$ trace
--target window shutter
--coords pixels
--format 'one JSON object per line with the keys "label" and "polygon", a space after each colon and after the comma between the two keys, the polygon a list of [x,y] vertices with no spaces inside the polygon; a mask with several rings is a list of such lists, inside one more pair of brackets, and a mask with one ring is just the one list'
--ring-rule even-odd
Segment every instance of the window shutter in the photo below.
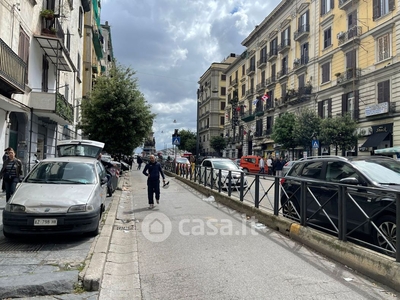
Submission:
{"label": "window shutter", "polygon": [[390,80],[387,80],[383,82],[383,102],[390,102]]}
{"label": "window shutter", "polygon": [[342,96],[342,115],[344,115],[347,111],[347,96],[348,95],[344,94]]}
{"label": "window shutter", "polygon": [[334,0],[331,0],[331,9],[335,8],[334,7]]}
{"label": "window shutter", "polygon": [[378,98],[377,96],[378,103],[381,103],[385,101],[383,99],[384,95],[383,91],[384,83],[384,82],[379,82],[377,86],[377,90]]}
{"label": "window shutter", "polygon": [[328,0],[321,0],[321,13],[320,11],[321,16],[325,14],[326,12],[326,1]]}
{"label": "window shutter", "polygon": [[393,0],[389,0],[389,11],[393,11],[395,8],[395,1]]}
{"label": "window shutter", "polygon": [[359,91],[357,90],[355,91],[354,92],[354,119],[357,120],[359,119]]}
{"label": "window shutter", "polygon": [[379,1],[381,0],[373,0],[373,20],[374,20],[380,17],[380,8]]}
{"label": "window shutter", "polygon": [[321,102],[318,102],[318,116],[321,118],[323,118],[323,101],[319,101]]}
{"label": "window shutter", "polygon": [[328,117],[332,117],[332,99],[328,99]]}

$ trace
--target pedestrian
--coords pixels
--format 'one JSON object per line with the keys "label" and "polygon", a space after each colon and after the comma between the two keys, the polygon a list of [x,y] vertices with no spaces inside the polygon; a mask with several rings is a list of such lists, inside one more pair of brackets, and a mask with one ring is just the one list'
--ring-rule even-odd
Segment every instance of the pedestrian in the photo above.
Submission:
{"label": "pedestrian", "polygon": [[5,183],[6,199],[7,203],[15,191],[17,183],[19,182],[19,178],[23,175],[22,170],[22,162],[15,157],[15,153],[13,149],[9,147],[8,154],[8,158],[6,159],[0,172],[0,176]]}
{"label": "pedestrian", "polygon": [[[4,154],[2,158],[3,162],[3,166],[5,162],[8,158],[8,152],[10,149],[10,147],[9,147],[4,150]],[[2,191],[4,194],[5,190],[5,183],[3,179],[2,184]]]}
{"label": "pedestrian", "polygon": [[273,169],[271,156],[269,156],[267,160],[268,174],[269,175],[273,175],[272,172],[273,172],[272,168]]}
{"label": "pedestrian", "polygon": [[140,170],[141,169],[141,165],[143,162],[141,157],[139,156],[137,156],[137,163],[138,165],[137,170]]}
{"label": "pedestrian", "polygon": [[264,157],[260,157],[259,162],[259,168],[260,166],[259,174],[263,174],[263,179],[266,179],[264,175],[265,173],[265,162],[263,158]]}
{"label": "pedestrian", "polygon": [[155,196],[157,204],[159,204],[160,196],[160,175],[161,175],[163,179],[163,183],[165,184],[165,176],[160,163],[155,161],[155,157],[154,155],[150,155],[150,161],[145,167],[143,171],[143,174],[148,177],[147,182],[148,191],[148,195],[149,209],[150,209],[154,208],[154,204],[153,195],[155,192]]}
{"label": "pedestrian", "polygon": [[280,157],[277,161],[275,169],[276,171],[276,176],[277,176],[281,177],[282,175],[283,165],[284,167],[285,161],[284,162],[283,157]]}

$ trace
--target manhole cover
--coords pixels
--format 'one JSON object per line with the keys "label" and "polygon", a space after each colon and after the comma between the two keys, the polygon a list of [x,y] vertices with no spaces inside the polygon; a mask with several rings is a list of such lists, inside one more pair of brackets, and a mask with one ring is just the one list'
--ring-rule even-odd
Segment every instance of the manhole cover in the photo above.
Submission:
{"label": "manhole cover", "polygon": [[114,226],[116,230],[120,230],[124,231],[135,230],[135,225],[124,226],[120,226],[116,225]]}
{"label": "manhole cover", "polygon": [[16,251],[27,252],[36,252],[40,250],[43,246],[43,244],[28,244],[21,242],[16,242],[5,240],[0,240],[0,252]]}

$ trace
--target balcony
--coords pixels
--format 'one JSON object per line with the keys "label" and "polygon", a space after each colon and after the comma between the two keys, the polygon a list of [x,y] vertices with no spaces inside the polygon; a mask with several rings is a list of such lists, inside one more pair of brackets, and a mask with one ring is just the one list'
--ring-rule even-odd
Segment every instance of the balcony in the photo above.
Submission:
{"label": "balcony", "polygon": [[263,107],[259,107],[258,109],[257,107],[254,113],[254,116],[263,116],[264,114],[264,112]]}
{"label": "balcony", "polygon": [[309,61],[309,57],[307,56],[301,56],[300,58],[296,58],[293,63],[293,68],[294,70],[298,70],[307,65]]}
{"label": "balcony", "polygon": [[59,93],[33,92],[32,91],[30,101],[30,106],[34,109],[34,113],[40,117],[46,118],[50,119],[60,125],[67,125],[73,123],[73,109],[72,105],[68,102],[64,96]]}
{"label": "balcony", "polygon": [[274,103],[273,99],[268,99],[266,102],[265,107],[265,111],[268,112],[272,110],[274,110]]}
{"label": "balcony", "polygon": [[309,36],[310,30],[310,25],[308,24],[302,24],[297,31],[294,32],[294,40],[297,41],[301,39]]}
{"label": "balcony", "polygon": [[257,68],[262,68],[266,66],[267,60],[267,56],[263,56],[262,58],[261,56],[261,59],[257,61]]}
{"label": "balcony", "polygon": [[231,79],[230,86],[234,86],[234,87],[238,85],[238,79],[236,78],[232,80]]}
{"label": "balcony", "polygon": [[249,67],[246,71],[246,75],[249,76],[254,74],[255,72],[255,65],[253,65]]}
{"label": "balcony", "polygon": [[283,53],[289,50],[290,48],[290,39],[284,39],[278,46],[278,52],[282,54]]}
{"label": "balcony", "polygon": [[277,58],[278,51],[276,50],[278,49],[271,49],[268,56],[268,61],[271,61]]}
{"label": "balcony", "polygon": [[244,122],[249,122],[254,120],[255,118],[256,117],[252,114],[251,110],[250,112],[247,112],[242,115],[241,116],[241,120]]}
{"label": "balcony", "polygon": [[257,92],[263,91],[266,87],[265,81],[262,82],[258,84],[257,84],[256,88]]}
{"label": "balcony", "polygon": [[339,46],[342,48],[349,44],[349,42],[356,41],[354,42],[358,42],[362,33],[362,27],[360,26],[355,26],[346,32],[340,32],[337,36],[339,40],[338,42],[338,46]]}
{"label": "balcony", "polygon": [[286,67],[282,68],[279,72],[278,70],[277,77],[280,80],[287,77],[290,71],[290,69]]}
{"label": "balcony", "polygon": [[358,82],[361,75],[361,69],[357,68],[348,68],[344,73],[337,76],[337,84],[343,86],[350,82],[354,82],[352,81]]}
{"label": "balcony", "polygon": [[246,90],[245,96],[248,97],[252,96],[253,94],[254,96],[254,88],[250,88],[249,90]]}
{"label": "balcony", "polygon": [[275,75],[267,79],[266,80],[266,86],[268,87],[274,85],[275,85],[277,80],[276,81],[276,77]]}
{"label": "balcony", "polygon": [[56,19],[51,21],[44,19],[42,21],[42,26],[41,35],[34,35],[34,37],[37,41],[39,45],[42,49],[44,54],[46,54],[47,58],[58,70],[62,71],[71,72],[76,70],[76,69],[70,57],[69,50],[64,46],[65,35],[60,22]]}
{"label": "balcony", "polygon": [[339,0],[339,9],[346,10],[353,7],[356,7],[356,2],[357,4],[358,0]]}
{"label": "balcony", "polygon": [[0,94],[4,95],[10,99],[12,93],[17,93],[19,94],[24,93],[25,87],[25,83],[26,65],[24,61],[0,38]]}
{"label": "balcony", "polygon": [[312,86],[307,86],[303,87],[299,87],[298,90],[292,89],[293,90],[288,90],[286,95],[286,99],[290,105],[294,105],[302,103],[311,99],[312,90]]}

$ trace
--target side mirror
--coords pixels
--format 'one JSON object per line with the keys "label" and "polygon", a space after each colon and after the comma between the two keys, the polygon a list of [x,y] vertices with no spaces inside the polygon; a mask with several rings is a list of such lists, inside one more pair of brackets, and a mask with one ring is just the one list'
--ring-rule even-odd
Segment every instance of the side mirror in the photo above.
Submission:
{"label": "side mirror", "polygon": [[347,184],[351,185],[355,185],[359,184],[359,182],[357,178],[353,177],[346,177],[348,178],[344,178],[340,180],[339,179],[339,183]]}

